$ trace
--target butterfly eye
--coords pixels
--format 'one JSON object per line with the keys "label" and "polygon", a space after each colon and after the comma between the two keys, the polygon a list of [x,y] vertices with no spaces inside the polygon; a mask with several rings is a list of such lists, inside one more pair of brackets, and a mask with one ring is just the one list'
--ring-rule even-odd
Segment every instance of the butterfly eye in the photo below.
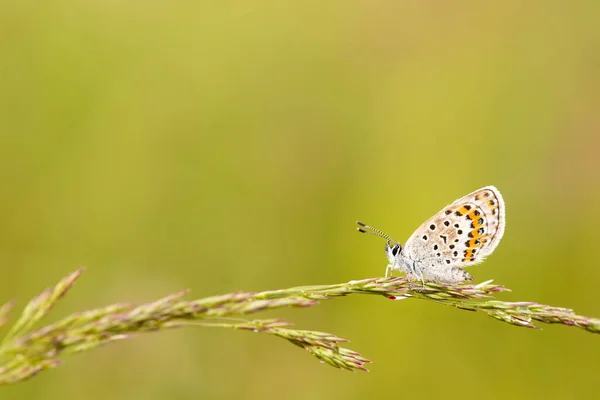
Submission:
{"label": "butterfly eye", "polygon": [[397,244],[393,246],[392,251],[392,255],[395,256],[399,253],[400,248],[401,247]]}

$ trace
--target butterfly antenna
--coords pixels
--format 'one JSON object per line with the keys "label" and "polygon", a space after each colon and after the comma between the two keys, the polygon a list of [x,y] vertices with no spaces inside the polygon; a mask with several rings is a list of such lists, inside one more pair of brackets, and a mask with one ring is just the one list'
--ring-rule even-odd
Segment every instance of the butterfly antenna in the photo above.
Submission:
{"label": "butterfly antenna", "polygon": [[365,224],[359,221],[355,221],[359,226],[357,229],[359,232],[372,235],[375,236],[385,239],[389,242],[394,244],[398,243],[392,239],[387,234],[380,230],[371,226]]}

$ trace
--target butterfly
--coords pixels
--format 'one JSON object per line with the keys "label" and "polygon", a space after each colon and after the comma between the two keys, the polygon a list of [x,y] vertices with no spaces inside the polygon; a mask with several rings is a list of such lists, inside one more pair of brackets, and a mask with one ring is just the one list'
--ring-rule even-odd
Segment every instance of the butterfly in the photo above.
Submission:
{"label": "butterfly", "polygon": [[416,278],[423,282],[428,281],[444,284],[456,284],[473,280],[472,276],[462,269],[481,262],[496,249],[504,233],[505,227],[505,203],[499,191],[493,186],[488,186],[468,194],[445,207],[421,225],[409,238],[403,247],[384,232],[358,221],[358,231],[386,239],[385,252],[389,262],[386,269],[386,277],[396,270],[405,272],[410,279]]}

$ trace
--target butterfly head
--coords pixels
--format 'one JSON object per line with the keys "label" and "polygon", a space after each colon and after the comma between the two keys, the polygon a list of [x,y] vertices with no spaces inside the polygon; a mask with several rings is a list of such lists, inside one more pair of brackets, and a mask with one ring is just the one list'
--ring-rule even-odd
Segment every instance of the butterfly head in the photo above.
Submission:
{"label": "butterfly head", "polygon": [[394,266],[400,263],[403,248],[400,244],[393,242],[387,242],[385,248],[386,255],[390,264],[390,265],[394,265]]}

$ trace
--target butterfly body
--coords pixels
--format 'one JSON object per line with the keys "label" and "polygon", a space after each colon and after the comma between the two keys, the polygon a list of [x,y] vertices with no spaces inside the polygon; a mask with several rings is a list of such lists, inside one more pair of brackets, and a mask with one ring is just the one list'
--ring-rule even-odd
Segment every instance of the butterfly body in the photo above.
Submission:
{"label": "butterfly body", "polygon": [[494,251],[503,235],[505,226],[505,205],[500,193],[494,186],[487,186],[465,196],[445,207],[425,222],[412,234],[403,247],[384,233],[372,227],[359,223],[361,232],[373,234],[388,239],[385,250],[389,263],[385,272],[396,270],[405,272],[409,277],[424,281],[431,281],[446,284],[455,284],[472,280],[471,275],[462,269],[481,262]]}

